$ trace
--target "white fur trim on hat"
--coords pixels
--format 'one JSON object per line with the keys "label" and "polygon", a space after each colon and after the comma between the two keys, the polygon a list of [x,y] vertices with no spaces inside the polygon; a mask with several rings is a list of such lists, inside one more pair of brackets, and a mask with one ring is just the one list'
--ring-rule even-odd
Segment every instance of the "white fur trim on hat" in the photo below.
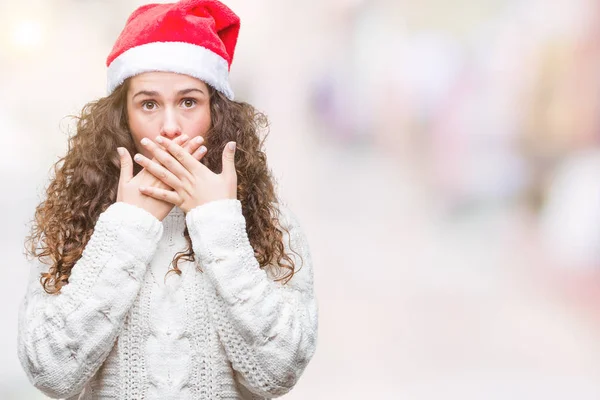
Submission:
{"label": "white fur trim on hat", "polygon": [[227,61],[215,53],[203,47],[183,42],[154,42],[131,48],[120,55],[109,65],[107,75],[107,92],[111,93],[128,78],[144,72],[159,71],[172,72],[184,74],[200,79],[225,95],[228,99],[233,100],[234,94],[230,86],[228,78],[228,65]]}

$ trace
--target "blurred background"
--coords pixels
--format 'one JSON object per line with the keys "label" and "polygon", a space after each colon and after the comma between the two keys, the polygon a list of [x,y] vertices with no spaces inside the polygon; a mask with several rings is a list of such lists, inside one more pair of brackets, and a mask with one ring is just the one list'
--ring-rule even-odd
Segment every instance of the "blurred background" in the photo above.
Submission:
{"label": "blurred background", "polygon": [[[312,249],[320,317],[318,350],[289,399],[600,399],[600,3],[593,0],[323,0],[308,3],[288,0],[225,0],[241,17],[242,27],[230,76],[237,99],[253,104],[271,118],[267,152],[282,198],[299,217]],[[11,280],[0,293],[2,329],[0,335],[0,399],[43,399],[29,383],[16,356],[17,313],[28,274],[22,244],[54,164],[64,152],[73,127],[68,115],[77,114],[85,103],[105,95],[105,59],[130,12],[145,2],[129,0],[0,0],[0,134],[4,145],[0,161],[3,219],[0,230],[3,267]]]}

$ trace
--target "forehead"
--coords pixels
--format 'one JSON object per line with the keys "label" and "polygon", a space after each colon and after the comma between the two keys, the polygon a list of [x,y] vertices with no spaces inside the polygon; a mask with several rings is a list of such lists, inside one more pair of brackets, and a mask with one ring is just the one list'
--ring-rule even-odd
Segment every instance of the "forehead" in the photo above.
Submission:
{"label": "forehead", "polygon": [[206,84],[202,81],[196,78],[182,74],[162,71],[160,72],[146,72],[135,76],[131,78],[129,88],[129,93],[139,90],[150,90],[165,94],[191,88],[197,88],[205,91],[207,88]]}

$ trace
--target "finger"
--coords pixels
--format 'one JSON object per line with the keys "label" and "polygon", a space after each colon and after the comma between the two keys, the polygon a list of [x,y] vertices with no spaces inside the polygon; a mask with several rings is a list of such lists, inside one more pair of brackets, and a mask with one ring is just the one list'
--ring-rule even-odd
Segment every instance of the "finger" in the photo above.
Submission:
{"label": "finger", "polygon": [[163,142],[158,144],[147,138],[146,138],[141,141],[142,145],[148,149],[153,154],[155,159],[175,176],[180,180],[186,179],[191,180],[191,173],[173,157],[170,152],[166,150],[168,142],[172,146],[177,146],[177,147],[181,153],[191,157],[190,154],[176,143],[165,138],[162,138]]}
{"label": "finger", "polygon": [[173,173],[163,166],[156,161],[150,160],[146,157],[138,153],[134,158],[135,162],[143,167],[154,176],[160,180],[167,185],[174,189],[179,189],[181,186],[181,181]]}
{"label": "finger", "polygon": [[[168,139],[159,136],[155,139],[166,148],[170,156],[176,160],[179,165],[182,166],[186,173],[181,172],[180,166],[175,165],[172,166],[176,169],[172,170],[177,176],[183,179],[187,174],[187,178],[191,177],[193,171],[197,169],[199,164],[195,158],[181,147],[172,141]],[[171,167],[169,164],[167,167]],[[159,156],[157,153],[157,157]]]}
{"label": "finger", "polygon": [[223,168],[222,173],[231,176],[236,176],[235,163],[235,154],[236,142],[228,142],[223,151],[223,160],[222,158]]}
{"label": "finger", "polygon": [[204,138],[202,136],[198,136],[186,142],[185,148],[188,152],[189,153],[193,155],[195,151],[197,151],[204,142]]}
{"label": "finger", "polygon": [[118,147],[117,150],[119,154],[120,164],[120,170],[119,185],[127,183],[133,178],[133,164],[132,160],[128,150],[122,147]]}
{"label": "finger", "polygon": [[173,141],[177,143],[181,146],[187,146],[190,142],[189,138],[188,136],[184,134],[175,138]]}
{"label": "finger", "polygon": [[205,155],[207,150],[205,146],[202,146],[196,150],[193,154],[193,156],[196,160],[200,161],[204,155]]}
{"label": "finger", "polygon": [[176,138],[172,140],[180,145],[183,145],[187,143],[189,138],[186,134],[183,134],[183,135],[176,137]]}
{"label": "finger", "polygon": [[[187,140],[190,138],[186,135],[184,134],[182,135],[177,137],[173,140],[181,146],[186,145],[186,146],[190,144],[191,141]],[[162,150],[166,151],[166,149],[162,146],[158,145]],[[157,158],[153,158],[153,161],[157,160],[155,159]]]}
{"label": "finger", "polygon": [[139,187],[140,192],[146,195],[154,198],[160,200],[179,206],[182,202],[181,198],[176,191],[167,190],[154,187]]}

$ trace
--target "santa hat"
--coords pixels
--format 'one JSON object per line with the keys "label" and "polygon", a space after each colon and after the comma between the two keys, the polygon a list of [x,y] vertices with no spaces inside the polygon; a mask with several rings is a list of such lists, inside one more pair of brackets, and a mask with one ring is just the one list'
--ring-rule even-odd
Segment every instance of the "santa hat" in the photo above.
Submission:
{"label": "santa hat", "polygon": [[155,71],[164,71],[185,74],[200,79],[222,93],[231,100],[234,96],[228,77],[238,36],[240,24],[239,17],[225,5],[216,0],[183,0],[176,3],[158,4],[150,4],[139,7],[130,15],[107,60],[107,83],[108,95],[128,78],[144,72]]}

